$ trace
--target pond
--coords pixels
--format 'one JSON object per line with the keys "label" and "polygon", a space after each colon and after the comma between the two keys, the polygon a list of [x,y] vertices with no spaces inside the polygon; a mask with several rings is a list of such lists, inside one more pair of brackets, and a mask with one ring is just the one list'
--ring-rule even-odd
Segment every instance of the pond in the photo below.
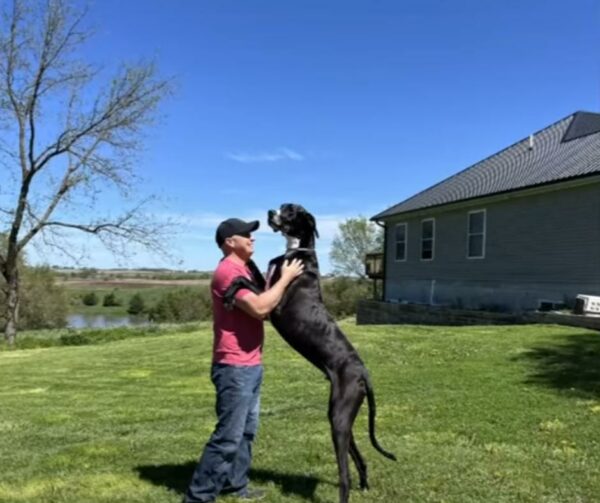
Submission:
{"label": "pond", "polygon": [[74,313],[67,316],[67,327],[75,329],[88,328],[107,328],[127,326],[135,326],[146,325],[150,323],[147,317],[143,315],[125,315],[113,316],[101,314],[88,314]]}

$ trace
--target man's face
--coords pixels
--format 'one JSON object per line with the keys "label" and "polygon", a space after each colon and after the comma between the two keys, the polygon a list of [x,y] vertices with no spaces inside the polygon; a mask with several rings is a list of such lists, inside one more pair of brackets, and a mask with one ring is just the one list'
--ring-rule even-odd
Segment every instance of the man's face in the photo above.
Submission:
{"label": "man's face", "polygon": [[254,251],[254,237],[252,237],[251,233],[244,233],[242,234],[237,234],[226,239],[226,242],[232,251],[241,258],[245,260],[249,259],[252,255]]}

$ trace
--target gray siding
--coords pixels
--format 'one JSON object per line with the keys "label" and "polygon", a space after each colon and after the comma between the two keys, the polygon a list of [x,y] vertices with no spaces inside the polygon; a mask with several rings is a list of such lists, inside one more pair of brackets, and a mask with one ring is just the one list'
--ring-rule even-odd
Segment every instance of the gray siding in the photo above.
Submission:
{"label": "gray siding", "polygon": [[[398,217],[386,221],[387,233],[386,300],[447,304],[473,308],[498,307],[514,309],[538,308],[539,299],[572,302],[577,293],[600,295],[600,183],[591,185],[552,191],[520,198],[516,193],[509,199],[497,201],[483,199],[458,209],[424,212],[409,218]],[[486,234],[485,259],[467,259],[467,218],[470,210],[486,209]],[[433,261],[420,260],[421,232],[421,220],[435,217],[435,248]],[[407,261],[395,262],[394,224],[408,222]]]}

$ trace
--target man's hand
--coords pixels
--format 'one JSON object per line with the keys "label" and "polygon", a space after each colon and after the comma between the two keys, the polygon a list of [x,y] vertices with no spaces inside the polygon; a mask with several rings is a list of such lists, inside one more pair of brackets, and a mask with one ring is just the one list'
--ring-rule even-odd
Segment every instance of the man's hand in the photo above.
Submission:
{"label": "man's hand", "polygon": [[264,319],[274,309],[281,299],[287,286],[304,271],[304,265],[300,259],[295,259],[291,261],[285,261],[281,267],[281,275],[278,281],[268,290],[258,295],[251,292],[236,300],[236,306],[251,316],[258,319]]}
{"label": "man's hand", "polygon": [[298,276],[301,275],[304,270],[304,265],[301,260],[296,258],[291,261],[286,260],[282,265],[281,270],[281,280],[288,284],[294,279]]}

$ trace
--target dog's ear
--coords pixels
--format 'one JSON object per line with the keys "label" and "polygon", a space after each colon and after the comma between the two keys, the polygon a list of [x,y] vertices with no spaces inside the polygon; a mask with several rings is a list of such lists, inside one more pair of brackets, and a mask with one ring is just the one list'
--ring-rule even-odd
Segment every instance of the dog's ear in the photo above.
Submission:
{"label": "dog's ear", "polygon": [[316,221],[313,215],[307,212],[306,211],[305,216],[307,221],[312,229],[314,233],[317,238],[320,236],[316,227]]}

